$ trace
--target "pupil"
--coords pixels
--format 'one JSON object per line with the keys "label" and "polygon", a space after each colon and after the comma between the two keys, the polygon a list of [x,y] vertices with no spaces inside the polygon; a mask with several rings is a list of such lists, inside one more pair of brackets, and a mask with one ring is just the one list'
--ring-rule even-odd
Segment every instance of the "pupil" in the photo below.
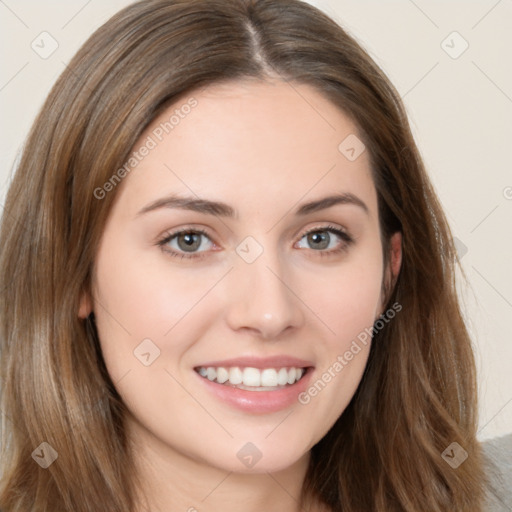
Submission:
{"label": "pupil", "polygon": [[327,233],[317,232],[309,235],[309,240],[314,244],[320,244],[320,247],[315,247],[318,248],[323,249],[329,246],[329,236]]}
{"label": "pupil", "polygon": [[[190,252],[190,249],[196,249],[198,248],[200,244],[199,237],[197,234],[191,233],[181,235],[178,239],[178,244],[180,248],[186,250]],[[184,242],[185,246],[182,246],[181,242]]]}

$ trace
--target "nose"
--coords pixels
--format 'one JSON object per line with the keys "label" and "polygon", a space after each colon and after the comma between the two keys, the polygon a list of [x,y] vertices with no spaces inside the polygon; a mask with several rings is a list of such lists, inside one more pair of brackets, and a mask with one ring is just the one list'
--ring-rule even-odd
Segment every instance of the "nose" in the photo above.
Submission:
{"label": "nose", "polygon": [[227,294],[226,320],[231,329],[241,332],[245,331],[266,340],[276,339],[286,331],[292,331],[302,326],[304,321],[303,303],[294,288],[294,282],[289,271],[286,276],[277,257],[268,256],[269,251],[265,251],[253,264],[242,261],[237,262],[230,278]]}

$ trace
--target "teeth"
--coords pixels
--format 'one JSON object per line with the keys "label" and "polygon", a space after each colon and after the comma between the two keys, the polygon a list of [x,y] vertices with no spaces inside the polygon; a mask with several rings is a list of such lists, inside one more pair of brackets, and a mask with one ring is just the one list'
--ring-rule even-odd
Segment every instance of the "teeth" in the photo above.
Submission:
{"label": "teeth", "polygon": [[267,387],[274,387],[278,385],[277,373],[275,369],[264,369],[261,373],[261,385]]}
{"label": "teeth", "polygon": [[257,387],[261,387],[261,371],[255,368],[248,367],[243,370],[243,384],[246,386]]}
{"label": "teeth", "polygon": [[234,385],[242,383],[243,379],[241,370],[237,367],[236,367],[229,369],[229,382]]}
{"label": "teeth", "polygon": [[211,367],[207,368],[207,372],[206,376],[209,380],[213,381],[216,378],[217,374],[217,373],[215,369],[216,368]]}
{"label": "teeth", "polygon": [[286,368],[281,368],[278,373],[277,376],[278,385],[280,385],[282,386],[287,384],[288,380],[288,372]]}
{"label": "teeth", "polygon": [[216,374],[217,382],[222,384],[227,381],[229,380],[229,373],[225,368],[221,367],[220,366],[217,370]]}
{"label": "teeth", "polygon": [[221,384],[236,386],[243,388],[275,388],[293,384],[302,378],[305,371],[303,368],[295,368],[295,367],[275,369],[276,368],[267,368],[262,370],[250,367],[241,368],[237,367],[226,368],[222,367],[200,367],[197,371],[203,377]]}

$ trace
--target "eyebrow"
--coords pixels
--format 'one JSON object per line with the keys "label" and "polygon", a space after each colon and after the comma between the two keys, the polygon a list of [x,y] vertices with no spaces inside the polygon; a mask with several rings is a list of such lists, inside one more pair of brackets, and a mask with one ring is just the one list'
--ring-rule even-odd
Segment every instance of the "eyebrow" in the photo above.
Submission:
{"label": "eyebrow", "polygon": [[[239,218],[236,210],[226,203],[187,196],[182,196],[172,195],[155,200],[143,208],[137,213],[136,217],[149,212],[164,208],[173,208],[193,211],[204,214],[230,218]],[[351,193],[339,193],[305,203],[298,207],[295,212],[295,216],[304,216],[339,204],[344,205],[354,205],[360,207],[367,214],[369,214],[369,210],[366,204],[358,197]]]}

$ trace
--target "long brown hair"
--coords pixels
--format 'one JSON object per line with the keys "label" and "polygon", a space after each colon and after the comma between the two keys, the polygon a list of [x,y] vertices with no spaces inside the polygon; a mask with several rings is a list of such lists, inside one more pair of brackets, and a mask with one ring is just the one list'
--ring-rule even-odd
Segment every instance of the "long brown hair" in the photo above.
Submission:
{"label": "long brown hair", "polygon": [[[4,512],[96,511],[98,498],[104,511],[125,512],[134,510],[136,477],[124,426],[125,409],[105,369],[93,322],[78,318],[79,296],[90,287],[91,267],[116,190],[99,200],[94,193],[125,163],[135,142],[147,126],[170,103],[212,83],[248,78],[309,84],[343,110],[359,128],[371,158],[373,177],[377,191],[382,240],[387,262],[390,234],[400,230],[403,235],[403,261],[396,285],[388,291],[388,304],[400,303],[402,311],[374,335],[368,365],[355,396],[331,430],[314,448],[303,491],[303,503],[314,497],[336,511],[480,511],[483,476],[479,444],[476,439],[476,399],[475,370],[470,339],[458,303],[454,273],[458,262],[449,227],[417,150],[400,97],[379,68],[353,38],[322,12],[298,0],[145,0],[126,7],[95,32],[74,57],[55,84],[33,126],[7,196],[0,234],[2,422],[2,480],[0,506]],[[59,459],[45,470],[34,462],[33,451],[48,449],[44,442],[56,450]],[[448,464],[442,453],[455,442],[470,456],[458,467]]]}

